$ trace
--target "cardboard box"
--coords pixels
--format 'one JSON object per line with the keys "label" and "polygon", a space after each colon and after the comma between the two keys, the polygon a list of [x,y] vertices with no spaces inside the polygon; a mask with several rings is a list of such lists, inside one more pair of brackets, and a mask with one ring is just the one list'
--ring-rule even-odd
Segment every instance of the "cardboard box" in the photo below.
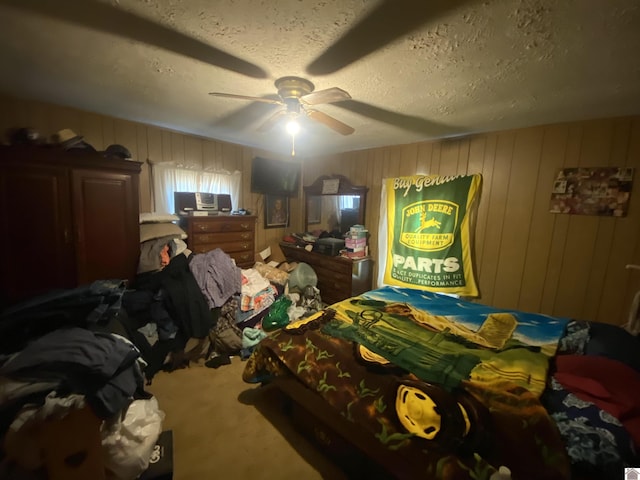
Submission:
{"label": "cardboard box", "polygon": [[350,234],[346,235],[345,240],[350,239],[355,241],[356,240],[366,240],[367,238],[367,234],[365,233],[361,233],[363,234]]}
{"label": "cardboard box", "polygon": [[347,238],[345,240],[345,245],[347,249],[352,249],[363,248],[366,246],[367,242],[366,238],[357,239]]}
{"label": "cardboard box", "polygon": [[363,227],[365,226],[359,225],[355,225],[350,228],[350,229],[347,235],[348,237],[356,239],[359,238],[366,238],[368,234],[368,230]]}
{"label": "cardboard box", "polygon": [[266,264],[276,267],[286,260],[286,258],[281,249],[278,242],[271,242],[270,244],[258,253],[258,255],[262,260]]}
{"label": "cardboard box", "polygon": [[173,437],[172,430],[168,430],[161,433],[152,452],[150,460],[149,467],[140,475],[139,480],[173,480]]}

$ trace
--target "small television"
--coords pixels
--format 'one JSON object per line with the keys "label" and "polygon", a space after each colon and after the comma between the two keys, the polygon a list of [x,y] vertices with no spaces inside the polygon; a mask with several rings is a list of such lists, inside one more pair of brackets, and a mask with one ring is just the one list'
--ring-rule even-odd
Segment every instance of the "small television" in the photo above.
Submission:
{"label": "small television", "polygon": [[300,165],[296,163],[276,160],[259,157],[254,157],[252,162],[251,179],[251,192],[256,193],[284,195],[297,195],[299,187],[300,175]]}

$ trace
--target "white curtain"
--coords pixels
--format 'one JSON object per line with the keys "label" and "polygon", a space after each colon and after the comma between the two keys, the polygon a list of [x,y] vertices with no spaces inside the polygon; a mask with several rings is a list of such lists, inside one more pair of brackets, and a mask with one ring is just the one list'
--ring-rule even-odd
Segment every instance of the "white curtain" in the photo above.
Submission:
{"label": "white curtain", "polygon": [[174,192],[198,192],[224,194],[231,194],[232,210],[238,210],[241,188],[241,172],[211,171],[181,168],[173,164],[152,164],[153,190],[156,213],[175,213]]}

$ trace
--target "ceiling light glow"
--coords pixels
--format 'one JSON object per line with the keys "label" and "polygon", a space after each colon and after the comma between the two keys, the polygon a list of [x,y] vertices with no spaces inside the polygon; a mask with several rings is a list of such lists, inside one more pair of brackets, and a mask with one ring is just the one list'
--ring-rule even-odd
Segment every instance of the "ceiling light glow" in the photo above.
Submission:
{"label": "ceiling light glow", "polygon": [[286,124],[286,129],[289,134],[293,136],[294,136],[300,131],[300,127],[298,123],[295,119],[293,119]]}

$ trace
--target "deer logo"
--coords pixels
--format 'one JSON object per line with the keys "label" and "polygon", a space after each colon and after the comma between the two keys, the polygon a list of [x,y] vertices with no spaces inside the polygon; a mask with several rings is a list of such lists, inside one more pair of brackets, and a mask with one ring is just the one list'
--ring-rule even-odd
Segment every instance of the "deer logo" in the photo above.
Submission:
{"label": "deer logo", "polygon": [[431,227],[435,227],[439,230],[441,227],[441,222],[437,220],[433,217],[429,219],[426,218],[427,215],[426,212],[423,212],[420,217],[420,226],[414,231],[417,233],[421,232],[426,229]]}

